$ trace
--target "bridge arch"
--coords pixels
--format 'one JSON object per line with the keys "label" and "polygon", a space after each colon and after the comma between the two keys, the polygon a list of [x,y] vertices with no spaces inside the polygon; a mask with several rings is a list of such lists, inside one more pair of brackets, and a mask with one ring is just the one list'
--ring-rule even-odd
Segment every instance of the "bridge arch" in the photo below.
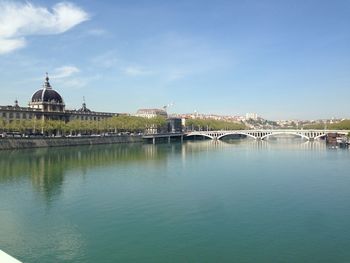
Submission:
{"label": "bridge arch", "polygon": [[269,137],[270,136],[279,135],[283,134],[281,135],[295,135],[303,138],[307,140],[311,140],[310,139],[309,137],[305,135],[300,133],[292,132],[284,131],[286,132],[273,132],[269,134],[265,135],[261,137],[261,140],[263,140]]}
{"label": "bridge arch", "polygon": [[250,137],[254,139],[256,139],[258,138],[250,134],[243,132],[233,132],[231,133],[226,133],[221,135],[217,137],[218,140],[226,136],[231,135],[244,135],[248,137]]}
{"label": "bridge arch", "polygon": [[314,140],[319,139],[328,135],[326,134],[328,133],[324,133],[320,135],[314,137]]}

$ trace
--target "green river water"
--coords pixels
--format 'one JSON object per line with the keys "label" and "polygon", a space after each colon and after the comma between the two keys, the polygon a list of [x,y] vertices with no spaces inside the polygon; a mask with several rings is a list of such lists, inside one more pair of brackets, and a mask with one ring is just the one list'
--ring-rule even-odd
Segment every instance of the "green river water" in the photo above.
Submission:
{"label": "green river water", "polygon": [[32,263],[45,262],[259,262],[350,262],[350,150],[329,150],[323,142],[306,143],[299,141],[273,141],[261,142],[243,140],[231,143],[207,141],[152,145],[135,144],[5,151],[0,151],[0,249],[22,261]]}

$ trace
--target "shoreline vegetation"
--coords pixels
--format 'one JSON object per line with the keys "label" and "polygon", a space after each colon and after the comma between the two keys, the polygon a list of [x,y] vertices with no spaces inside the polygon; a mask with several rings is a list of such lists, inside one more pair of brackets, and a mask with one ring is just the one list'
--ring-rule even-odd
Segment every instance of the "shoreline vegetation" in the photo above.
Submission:
{"label": "shoreline vegetation", "polygon": [[335,123],[327,124],[321,123],[309,124],[303,125],[304,130],[305,129],[320,130],[325,130],[323,129],[330,130],[350,130],[350,120],[345,120]]}
{"label": "shoreline vegetation", "polygon": [[80,120],[73,120],[66,122],[59,120],[40,120],[36,119],[26,120],[15,120],[11,122],[7,122],[0,118],[0,132],[16,132],[22,135],[38,135],[47,136],[58,135],[63,136],[68,135],[72,136],[83,135],[99,135],[112,132],[117,134],[118,133],[139,133],[151,128],[160,128],[166,124],[165,118],[161,117],[157,117],[148,119],[140,117],[130,116],[116,116],[110,118],[98,121]]}
{"label": "shoreline vegetation", "polygon": [[210,130],[208,131],[215,130],[243,130],[247,128],[245,124],[241,122],[236,122],[219,120],[207,119],[186,119],[186,127],[187,127],[192,130]]}
{"label": "shoreline vegetation", "polygon": [[[56,120],[39,120],[35,119],[27,120],[15,120],[11,122],[7,122],[0,118],[0,133],[11,133],[15,132],[20,135],[35,135],[50,136],[55,135],[66,136],[89,135],[102,135],[112,133],[116,135],[135,134],[145,133],[147,131],[157,131],[166,130],[167,122],[165,118],[160,116],[148,119],[148,118],[132,116],[127,116],[121,115],[98,121],[78,120],[74,120],[67,122]],[[207,119],[186,119],[186,125],[189,129],[196,130],[219,130],[228,129],[241,130],[247,128],[243,123],[237,122]]]}
{"label": "shoreline vegetation", "polygon": [[[167,120],[160,116],[148,119],[149,118],[121,115],[102,120],[72,120],[67,122],[58,120],[19,119],[21,120],[6,121],[0,117],[0,138],[31,138],[74,137],[89,136],[93,137],[133,135],[142,135],[148,133],[167,133]],[[196,131],[231,130],[237,130],[250,129],[245,123],[232,121],[208,119],[186,119],[186,124],[183,128],[184,131]],[[344,120],[339,122],[330,124],[318,123],[304,124],[301,129],[320,130],[350,130],[350,120]],[[350,132],[347,136],[350,137]]]}

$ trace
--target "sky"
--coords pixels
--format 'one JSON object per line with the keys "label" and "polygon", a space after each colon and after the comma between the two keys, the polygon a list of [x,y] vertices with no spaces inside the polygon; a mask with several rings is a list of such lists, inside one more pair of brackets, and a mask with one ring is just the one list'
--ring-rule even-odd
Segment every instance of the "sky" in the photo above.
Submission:
{"label": "sky", "polygon": [[135,0],[97,1],[93,0],[61,1],[38,0],[18,1],[0,0],[0,105],[12,105],[17,98],[21,106],[27,106],[32,94],[42,86],[47,71],[52,87],[61,94],[68,109],[80,108],[84,97],[89,109],[97,111],[134,113],[140,108],[159,108],[170,104],[169,113],[190,113],[195,112],[228,115],[243,115],[248,112],[255,112],[267,119],[299,119],[350,118],[350,0],[297,0],[291,1],[269,0],[176,0]]}

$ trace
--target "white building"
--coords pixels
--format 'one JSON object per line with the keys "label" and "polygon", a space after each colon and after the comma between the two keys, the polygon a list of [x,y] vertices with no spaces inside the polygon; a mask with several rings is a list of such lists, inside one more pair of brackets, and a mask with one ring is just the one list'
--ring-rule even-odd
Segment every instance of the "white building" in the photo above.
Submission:
{"label": "white building", "polygon": [[166,111],[162,109],[139,109],[136,114],[137,117],[152,118],[159,116],[166,118],[168,117],[168,115]]}
{"label": "white building", "polygon": [[258,117],[257,113],[246,113],[246,120],[250,119],[257,120],[258,118]]}

